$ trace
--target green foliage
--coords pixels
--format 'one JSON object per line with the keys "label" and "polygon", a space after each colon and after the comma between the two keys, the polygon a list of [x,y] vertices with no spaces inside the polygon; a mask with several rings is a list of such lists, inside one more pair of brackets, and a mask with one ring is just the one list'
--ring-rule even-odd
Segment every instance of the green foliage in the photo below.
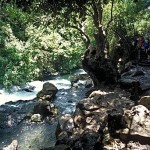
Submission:
{"label": "green foliage", "polygon": [[1,68],[0,77],[0,83],[6,86],[16,85],[20,85],[37,78],[42,75],[43,70],[47,70],[49,72],[53,73],[57,71],[64,73],[69,73],[71,69],[75,68],[80,66],[80,59],[83,52],[83,47],[84,49],[83,43],[78,33],[75,29],[70,30],[70,29],[65,27],[55,30],[53,24],[48,25],[47,23],[49,19],[50,15],[41,15],[37,14],[31,15],[12,5],[4,5],[2,14],[5,14],[0,23],[0,70]]}
{"label": "green foliage", "polygon": [[31,15],[22,11],[22,10],[17,8],[14,6],[7,4],[9,5],[5,5],[2,9],[3,13],[4,14],[2,18],[3,22],[4,22],[10,25],[12,31],[14,36],[20,40],[25,41],[26,41],[27,38],[25,34],[25,30],[26,26],[29,22],[31,18]]}
{"label": "green foliage", "polygon": [[17,49],[13,48],[9,48],[7,49],[0,49],[0,71],[1,69],[0,76],[0,83],[1,83],[7,87],[11,86],[12,85],[20,85],[29,81],[37,76],[38,70],[35,70],[35,68],[36,62],[35,62],[32,60],[30,60],[30,52],[26,50],[26,52],[21,52],[19,53]]}
{"label": "green foliage", "polygon": [[75,30],[72,30],[67,32],[68,28],[67,30],[65,27],[58,30],[54,30],[52,25],[51,27],[50,25],[45,27],[45,25],[41,24],[37,29],[37,26],[30,25],[26,30],[27,33],[29,38],[28,41],[29,42],[26,46],[30,49],[34,49],[35,54],[39,64],[40,70],[46,69],[47,71],[52,72],[58,71],[64,73],[70,72],[70,69],[72,69],[80,65],[80,60],[83,50],[83,44],[79,37],[79,36]]}
{"label": "green foliage", "polygon": [[[90,43],[96,46],[94,35],[97,31],[93,18],[93,9],[91,1],[81,1],[80,5],[77,1],[58,1],[54,3],[54,1],[25,1],[21,0],[11,1],[3,1],[0,14],[0,70],[1,68],[0,76],[0,82],[7,86],[14,84],[19,85],[28,81],[30,81],[42,76],[43,70],[53,73],[58,71],[62,73],[69,73],[71,69],[81,66],[81,57],[85,49]],[[103,2],[103,12],[102,25],[106,30],[108,26],[107,38],[109,51],[111,51],[116,44],[121,35],[126,36],[133,35],[135,31],[141,30],[145,32],[150,29],[149,20],[150,15],[146,0],[142,0],[135,3],[130,0],[119,1],[121,0],[115,0],[114,3],[112,15],[111,19],[111,8],[112,0],[108,0]]]}

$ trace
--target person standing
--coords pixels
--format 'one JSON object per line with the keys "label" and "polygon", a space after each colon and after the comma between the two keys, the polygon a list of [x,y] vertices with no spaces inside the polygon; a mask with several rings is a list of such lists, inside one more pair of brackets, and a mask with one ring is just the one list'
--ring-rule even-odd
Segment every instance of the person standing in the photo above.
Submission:
{"label": "person standing", "polygon": [[139,32],[138,35],[137,39],[137,43],[138,57],[138,62],[141,60],[141,56],[145,53],[144,50],[143,45],[144,41],[144,37],[143,37],[141,32]]}
{"label": "person standing", "polygon": [[137,39],[137,45],[139,50],[143,50],[144,36],[143,38],[142,33],[139,33]]}

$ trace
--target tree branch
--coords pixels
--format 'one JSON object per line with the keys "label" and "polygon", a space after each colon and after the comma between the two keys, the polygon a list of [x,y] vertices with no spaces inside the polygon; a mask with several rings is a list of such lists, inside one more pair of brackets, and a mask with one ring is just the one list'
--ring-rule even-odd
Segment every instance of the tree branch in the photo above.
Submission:
{"label": "tree branch", "polygon": [[[90,39],[87,34],[80,28],[76,26],[70,26],[70,27],[75,29],[78,30],[82,37],[83,40],[86,46],[87,49],[90,43]],[[83,37],[83,36],[85,36]],[[84,38],[84,37],[86,37]],[[86,39],[85,39],[86,38]]]}
{"label": "tree branch", "polygon": [[93,20],[96,28],[98,29],[99,27],[99,20],[98,13],[95,1],[96,0],[92,0],[92,4],[91,5],[94,12],[93,16]]}
{"label": "tree branch", "polygon": [[107,29],[105,30],[107,35],[108,29],[109,28],[111,21],[112,23],[113,17],[113,12],[114,0],[110,1],[112,2],[111,5],[111,14],[110,19],[107,24],[106,28]]}
{"label": "tree branch", "polygon": [[99,26],[101,26],[102,21],[102,17],[103,11],[102,4],[101,0],[98,0],[97,7],[98,12],[98,16]]}

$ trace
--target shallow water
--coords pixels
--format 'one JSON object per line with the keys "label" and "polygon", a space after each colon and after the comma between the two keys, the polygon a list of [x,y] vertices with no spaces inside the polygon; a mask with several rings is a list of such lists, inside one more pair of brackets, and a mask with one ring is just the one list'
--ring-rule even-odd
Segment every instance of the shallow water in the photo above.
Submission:
{"label": "shallow water", "polygon": [[50,147],[54,146],[55,142],[55,134],[56,124],[50,125],[51,124],[41,123],[33,123],[31,124],[21,124],[17,126],[18,127],[14,129],[9,131],[10,130],[5,131],[1,131],[0,142],[1,140],[0,146],[1,148],[6,146],[14,139],[16,139],[18,141],[19,145],[19,150],[39,150],[46,147]]}

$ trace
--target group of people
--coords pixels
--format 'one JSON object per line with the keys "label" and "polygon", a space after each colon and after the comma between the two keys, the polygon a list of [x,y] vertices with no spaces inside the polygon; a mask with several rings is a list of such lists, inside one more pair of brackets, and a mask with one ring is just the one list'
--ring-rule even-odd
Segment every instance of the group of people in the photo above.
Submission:
{"label": "group of people", "polygon": [[138,36],[135,36],[134,39],[134,45],[138,50],[140,54],[143,53],[145,53],[147,56],[148,62],[150,62],[150,31],[146,33],[144,37],[143,35],[140,31],[138,34]]}

